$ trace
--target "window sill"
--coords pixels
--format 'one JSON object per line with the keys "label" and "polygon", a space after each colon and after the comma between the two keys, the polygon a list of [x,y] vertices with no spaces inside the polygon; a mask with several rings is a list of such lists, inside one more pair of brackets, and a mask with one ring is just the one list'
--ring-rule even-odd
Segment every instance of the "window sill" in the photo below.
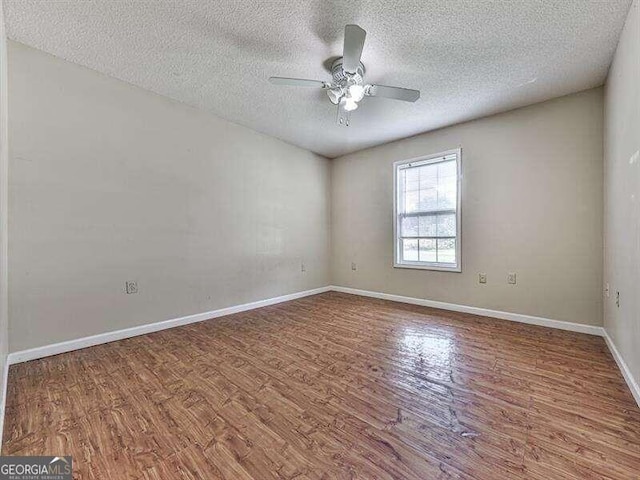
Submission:
{"label": "window sill", "polygon": [[401,263],[394,263],[394,268],[414,269],[423,270],[427,270],[447,272],[457,273],[461,273],[461,266],[455,266],[451,267],[435,265],[436,264],[428,265],[413,264]]}

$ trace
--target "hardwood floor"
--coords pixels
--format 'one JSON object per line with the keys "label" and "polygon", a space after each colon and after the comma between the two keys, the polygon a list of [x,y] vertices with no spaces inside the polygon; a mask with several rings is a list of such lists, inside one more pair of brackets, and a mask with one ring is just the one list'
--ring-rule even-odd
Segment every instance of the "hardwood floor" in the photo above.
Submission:
{"label": "hardwood floor", "polygon": [[116,479],[419,479],[640,479],[640,412],[602,338],[475,316],[383,301],[334,292],[11,366],[10,371],[3,455],[73,455],[75,478]]}

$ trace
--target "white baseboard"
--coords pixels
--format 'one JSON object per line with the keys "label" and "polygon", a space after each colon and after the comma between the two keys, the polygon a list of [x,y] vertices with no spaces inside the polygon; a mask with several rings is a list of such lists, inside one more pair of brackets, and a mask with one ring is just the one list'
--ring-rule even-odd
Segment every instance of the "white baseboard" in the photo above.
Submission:
{"label": "white baseboard", "polygon": [[526,315],[486,309],[429,300],[337,286],[328,286],[319,288],[211,311],[144,325],[104,333],[72,340],[15,352],[9,354],[7,363],[10,365],[97,345],[210,319],[267,306],[329,291],[333,291],[406,303],[497,318],[501,319],[600,336],[604,336],[604,328]]}
{"label": "white baseboard", "polygon": [[580,324],[539,317],[429,300],[338,286],[328,286],[319,288],[202,313],[135,327],[105,333],[16,352],[10,353],[5,364],[2,381],[2,389],[3,395],[0,413],[0,450],[2,442],[1,436],[7,389],[8,369],[9,365],[45,357],[166,329],[276,304],[329,291],[333,291],[453,311],[490,317],[523,323],[600,336],[604,338],[628,385],[636,401],[640,407],[640,388],[607,332],[601,327]]}
{"label": "white baseboard", "polygon": [[263,307],[329,291],[332,289],[328,286],[249,303],[163,321],[95,335],[34,348],[15,352],[9,354],[7,364],[14,364],[58,354],[119,340],[154,332],[179,326],[203,321],[219,317]]}
{"label": "white baseboard", "polygon": [[633,376],[622,356],[615,345],[605,328],[604,338],[610,351],[620,370],[635,400],[640,408],[640,386]]}
{"label": "white baseboard", "polygon": [[331,286],[331,290],[339,292],[369,297],[447,310],[484,316],[517,322],[588,334],[599,336],[604,336],[605,333],[602,327],[587,325],[533,316],[487,309],[476,307],[454,304],[424,299],[396,295],[338,286]]}
{"label": "white baseboard", "polygon": [[[10,365],[106,343],[197,322],[280,303],[312,295],[333,291],[447,310],[484,316],[524,323],[605,337],[610,349],[638,403],[640,404],[640,390],[614,345],[602,327],[586,325],[533,316],[416,298],[339,286],[328,286],[216,310],[100,334],[15,352],[9,354],[4,370]],[[6,373],[5,371],[3,390],[6,398]]]}

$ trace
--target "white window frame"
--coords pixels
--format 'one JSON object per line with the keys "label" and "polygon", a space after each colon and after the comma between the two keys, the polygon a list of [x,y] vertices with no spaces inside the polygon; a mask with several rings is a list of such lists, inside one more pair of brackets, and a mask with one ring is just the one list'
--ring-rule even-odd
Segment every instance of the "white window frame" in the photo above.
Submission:
{"label": "white window frame", "polygon": [[[462,149],[458,148],[434,154],[411,159],[394,162],[393,167],[393,214],[394,268],[401,268],[456,272],[462,272],[462,262],[461,253],[462,249],[461,226],[461,209]],[[456,154],[457,176],[456,223],[456,265],[439,262],[413,262],[401,261],[400,239],[399,235],[400,229],[400,217],[398,213],[398,197],[400,190],[398,183],[398,167],[410,164],[419,164],[426,165],[441,162],[446,156]]]}

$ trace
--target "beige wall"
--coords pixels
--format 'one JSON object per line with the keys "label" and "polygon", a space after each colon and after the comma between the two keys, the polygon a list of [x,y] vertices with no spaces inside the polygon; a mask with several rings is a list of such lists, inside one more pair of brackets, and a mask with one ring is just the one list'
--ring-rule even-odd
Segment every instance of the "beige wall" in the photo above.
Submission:
{"label": "beige wall", "polygon": [[[300,149],[10,41],[10,233],[10,350],[15,351],[332,284],[595,325],[602,324],[603,90],[596,89],[388,144],[330,161]],[[392,268],[392,162],[458,147],[463,147],[462,274]],[[140,293],[124,295],[124,281],[138,280]],[[506,272],[517,272],[518,285],[507,285]],[[488,273],[488,285],[478,285],[477,273]]]}
{"label": "beige wall", "polygon": [[[336,285],[531,315],[592,325],[602,325],[602,260],[603,90],[599,88],[525,108],[432,132],[356,153],[334,160],[332,166],[332,279]],[[392,162],[447,150],[462,146],[462,273],[393,269]],[[517,285],[507,285],[507,272],[517,273]],[[478,284],[478,272],[488,274],[488,284]],[[351,271],[351,262],[357,263],[357,271]]]}
{"label": "beige wall", "polygon": [[[7,257],[7,202],[8,188],[7,168],[8,164],[7,105],[7,69],[6,40],[3,11],[3,2],[0,0],[0,437],[3,429],[5,398],[5,369],[7,360],[8,346],[8,294]],[[0,448],[3,440],[0,438]]]}
{"label": "beige wall", "polygon": [[[605,101],[605,282],[609,283],[610,295],[605,300],[605,326],[636,380],[640,380],[640,157],[640,7],[637,0],[632,5],[607,81]],[[616,306],[616,292],[620,292],[620,307]]]}
{"label": "beige wall", "polygon": [[[16,43],[9,42],[10,148],[10,350],[14,351],[320,287],[329,284],[330,161],[309,152]],[[124,293],[125,280],[138,280],[139,294],[129,296]]]}

